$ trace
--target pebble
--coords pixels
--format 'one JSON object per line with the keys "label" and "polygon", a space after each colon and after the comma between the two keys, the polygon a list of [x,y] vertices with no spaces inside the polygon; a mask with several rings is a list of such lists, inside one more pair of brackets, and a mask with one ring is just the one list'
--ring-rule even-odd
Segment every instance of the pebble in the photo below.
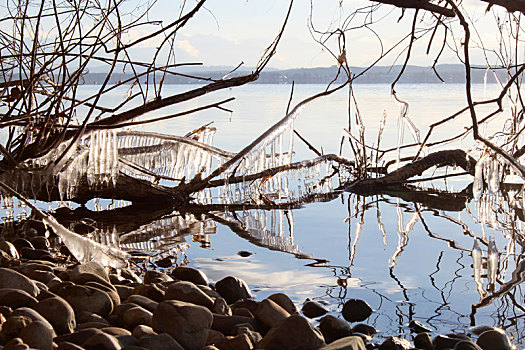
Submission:
{"label": "pebble", "polygon": [[66,302],[63,298],[57,296],[45,299],[38,302],[34,309],[47,320],[51,324],[58,335],[70,333],[75,330],[76,326],[75,314],[70,304]]}
{"label": "pebble", "polygon": [[269,299],[265,299],[259,303],[255,313],[255,319],[260,323],[265,326],[269,328],[273,328],[280,322],[290,316],[290,314],[275,302]]}
{"label": "pebble", "polygon": [[0,250],[6,253],[9,258],[12,259],[19,259],[19,255],[17,250],[15,246],[11,242],[7,241],[0,241]]}
{"label": "pebble", "polygon": [[172,276],[177,279],[191,282],[198,285],[208,285],[209,282],[207,276],[201,271],[197,269],[190,267],[184,266],[180,266],[173,269]]}
{"label": "pebble", "polygon": [[348,336],[337,340],[322,348],[322,350],[366,350],[365,343],[360,337],[356,336]]}
{"label": "pebble", "polygon": [[147,349],[154,350],[184,350],[184,347],[173,338],[173,337],[166,333],[159,333],[161,334],[150,335],[146,335],[142,336],[139,340],[139,346]]}
{"label": "pebble", "polygon": [[412,345],[409,340],[399,338],[397,337],[390,337],[382,343],[379,348],[379,349],[384,350],[405,350],[412,349]]}
{"label": "pebble", "polygon": [[434,350],[432,340],[429,334],[425,332],[421,332],[423,333],[418,333],[414,338],[414,345],[418,348],[424,350]]}
{"label": "pebble", "polygon": [[139,325],[135,327],[132,332],[132,335],[138,339],[145,335],[156,335],[157,333],[149,326],[141,325]]}
{"label": "pebble", "polygon": [[207,308],[180,301],[172,300],[167,300],[160,303],[153,313],[152,324],[152,328],[158,333],[165,332],[169,334],[181,345],[187,350],[200,349],[205,345],[209,330],[212,324],[213,318],[212,314]]}
{"label": "pebble", "polygon": [[152,326],[152,318],[153,314],[149,311],[139,306],[136,307],[133,307],[125,311],[122,317],[123,319],[123,324],[128,330],[132,330],[139,325]]}
{"label": "pebble", "polygon": [[252,294],[246,282],[241,279],[232,276],[228,276],[219,281],[216,282],[215,287],[216,291],[230,304],[242,299],[251,298]]}
{"label": "pebble", "polygon": [[72,307],[76,314],[86,310],[104,317],[108,316],[113,310],[113,301],[107,293],[96,288],[88,286],[83,286],[65,283],[64,283],[51,290],[68,302]]}
{"label": "pebble", "polygon": [[306,350],[313,349],[317,349],[325,345],[323,335],[311,325],[306,318],[299,315],[291,315],[291,316],[283,320],[266,334],[257,346],[259,348],[269,350],[278,350],[282,349],[297,350],[302,349]]}
{"label": "pebble", "polygon": [[26,306],[29,307],[34,307],[38,303],[37,299],[26,292],[22,290],[10,288],[4,288],[0,290],[0,305],[10,307],[14,309],[17,308]]}
{"label": "pebble", "polygon": [[298,310],[294,303],[293,302],[286,294],[282,293],[275,293],[270,296],[267,298],[275,302],[292,315],[294,314],[298,314]]}
{"label": "pebble", "polygon": [[409,323],[409,327],[412,331],[416,333],[431,332],[432,330],[423,324],[419,321],[415,320],[411,320]]}
{"label": "pebble", "polygon": [[351,299],[346,301],[344,305],[342,310],[342,314],[345,319],[350,322],[358,322],[366,320],[372,313],[373,311],[369,304],[362,300],[358,299]]}
{"label": "pebble", "polygon": [[19,336],[24,342],[26,344],[33,348],[45,350],[51,350],[53,347],[53,339],[55,336],[54,330],[49,328],[49,324],[47,324],[41,321],[33,321],[21,330]]}
{"label": "pebble", "polygon": [[4,268],[0,268],[0,289],[6,288],[17,289],[23,290],[33,297],[37,296],[39,292],[37,285],[30,279],[18,272],[10,269]]}
{"label": "pebble", "polygon": [[165,300],[176,300],[183,301],[203,306],[211,310],[213,308],[214,302],[212,298],[211,298],[201,290],[193,283],[188,281],[181,281],[170,284],[164,296]]}
{"label": "pebble", "polygon": [[321,319],[319,324],[319,328],[324,337],[326,343],[329,344],[339,339],[352,335],[352,329],[349,324],[345,321],[332,315],[326,315]]}
{"label": "pebble", "polygon": [[490,350],[494,349],[503,350],[508,350],[512,349],[512,345],[507,335],[503,332],[499,330],[489,330],[480,334],[476,343],[478,346],[484,350]]}
{"label": "pebble", "polygon": [[241,324],[251,324],[256,329],[256,323],[254,319],[249,317],[235,315],[229,316],[213,313],[213,321],[211,327],[214,330],[219,331],[225,335],[235,335],[235,326]]}
{"label": "pebble", "polygon": [[311,300],[307,300],[304,304],[301,310],[304,316],[305,316],[309,318],[314,318],[319,317],[324,315],[329,311],[322,304],[316,301]]}

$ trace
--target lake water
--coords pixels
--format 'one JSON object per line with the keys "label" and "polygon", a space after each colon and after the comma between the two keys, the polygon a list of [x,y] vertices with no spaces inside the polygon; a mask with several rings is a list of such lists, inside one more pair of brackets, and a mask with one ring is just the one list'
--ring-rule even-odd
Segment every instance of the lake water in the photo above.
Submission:
{"label": "lake water", "polygon": [[[516,269],[521,266],[524,234],[521,221],[511,207],[507,213],[498,212],[495,220],[489,221],[479,211],[493,204],[477,204],[472,200],[458,210],[449,211],[387,195],[363,197],[341,191],[332,201],[309,203],[299,209],[266,211],[257,209],[229,211],[217,220],[207,218],[201,223],[193,217],[185,225],[183,218],[178,218],[178,241],[189,244],[184,252],[190,265],[201,269],[214,281],[232,274],[245,280],[259,300],[279,291],[288,294],[299,307],[308,298],[324,302],[333,315],[339,315],[345,300],[355,298],[366,300],[375,311],[367,322],[380,330],[382,335],[400,335],[412,339],[407,324],[412,319],[420,321],[439,333],[464,332],[471,325],[485,324],[505,328],[518,344],[525,343],[524,295]],[[290,94],[290,85],[253,85],[221,92],[151,114],[157,116],[181,111],[230,97],[236,98],[225,107],[234,110],[232,114],[217,110],[209,110],[145,127],[145,130],[181,135],[211,121],[217,129],[213,146],[232,152],[239,151],[284,115]],[[339,153],[343,129],[348,127],[348,89],[316,101],[305,108],[296,120],[295,129],[314,146],[326,153]],[[398,85],[398,97],[410,103],[409,116],[424,137],[430,124],[450,115],[466,105],[462,85]],[[388,148],[397,146],[399,105],[390,97],[390,87],[385,85],[355,85],[355,93],[360,113],[366,127],[366,139],[371,143],[376,140],[381,118],[386,114],[386,125],[381,147]],[[508,292],[479,307],[474,306],[492,294],[482,273],[480,284],[475,282],[471,252],[474,236],[484,240],[494,236],[500,257],[496,294],[508,282],[517,279]],[[465,114],[435,131],[429,141],[454,136],[469,126],[469,116]],[[266,236],[255,239],[239,233],[230,223],[240,222],[247,216],[261,224]],[[295,89],[293,103],[325,89],[320,85],[297,85]],[[466,176],[447,180],[447,188],[460,191],[473,180]],[[295,160],[314,158],[314,154],[296,138]],[[476,98],[491,97],[498,91],[490,86],[473,86]],[[465,139],[441,147],[468,149],[474,145],[469,134]],[[118,103],[127,93],[123,89],[114,92],[107,104]],[[481,129],[488,134],[502,124],[503,116]],[[188,86],[166,86],[163,96],[190,88]],[[87,94],[95,91],[95,86],[83,86],[81,92]],[[342,155],[351,157],[349,146],[345,140]],[[405,142],[412,142],[408,128],[404,135]],[[247,257],[239,256],[239,250],[253,253]],[[487,256],[487,245],[481,244],[482,253]],[[207,225],[204,231],[194,229],[199,225]],[[492,109],[486,108],[479,113],[487,113]],[[352,119],[357,110],[352,106]],[[436,186],[445,186],[443,182],[437,182]],[[388,159],[396,157],[393,152]]]}

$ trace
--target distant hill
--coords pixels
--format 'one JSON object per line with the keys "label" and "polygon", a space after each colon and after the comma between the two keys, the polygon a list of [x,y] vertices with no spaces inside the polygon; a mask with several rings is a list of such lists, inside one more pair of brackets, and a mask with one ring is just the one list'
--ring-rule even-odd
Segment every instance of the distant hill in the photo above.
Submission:
{"label": "distant hill", "polygon": [[[294,82],[298,84],[326,84],[332,81],[337,73],[337,66],[332,67],[302,68],[280,70],[271,68],[263,71],[255,84],[290,84]],[[182,75],[167,75],[164,84],[205,84],[205,80],[194,79],[188,76],[194,75],[214,79],[220,79],[230,72],[234,67],[216,66],[212,67],[198,66],[185,66],[174,70]],[[360,76],[354,82],[358,84],[392,84],[401,69],[400,65],[393,66],[377,66],[373,67]],[[412,66],[407,66],[404,73],[399,82],[401,84],[438,84],[442,82],[430,67]],[[445,83],[465,83],[465,77],[464,66],[459,64],[446,64],[436,66],[436,70]],[[486,70],[480,67],[472,70],[472,83],[483,83],[486,75],[488,84],[497,82],[492,71],[486,74]],[[102,72],[100,67],[84,76],[85,84],[94,84],[102,82],[106,74]],[[133,75],[125,73],[113,73],[110,82],[112,84],[130,79]],[[242,75],[251,71],[252,67],[242,67],[230,76]],[[362,67],[351,67],[352,73],[357,76],[366,69]],[[501,69],[498,73],[500,80],[504,81],[506,71]],[[340,76],[336,82],[343,82],[344,78]],[[147,81],[144,76],[140,82]],[[123,70],[114,70],[118,72]]]}

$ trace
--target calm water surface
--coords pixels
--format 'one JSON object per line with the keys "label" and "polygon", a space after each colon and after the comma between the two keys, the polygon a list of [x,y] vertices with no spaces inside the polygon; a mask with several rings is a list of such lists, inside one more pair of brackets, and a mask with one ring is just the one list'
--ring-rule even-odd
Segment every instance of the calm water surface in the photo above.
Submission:
{"label": "calm water surface", "polygon": [[[472,308],[490,293],[483,275],[481,288],[474,282],[471,252],[474,240],[472,235],[487,238],[494,235],[501,259],[497,290],[512,278],[523,249],[519,244],[519,237],[524,237],[519,218],[510,218],[513,227],[484,223],[473,200],[460,211],[446,211],[385,195],[362,197],[343,192],[328,202],[311,203],[298,210],[267,212],[253,210],[236,212],[237,217],[252,216],[266,223],[266,236],[278,237],[264,247],[238,234],[222,222],[213,222],[214,228],[204,240],[210,243],[202,245],[203,237],[188,235],[183,239],[190,245],[185,253],[190,265],[202,269],[214,281],[232,274],[245,280],[260,300],[275,292],[286,292],[299,307],[308,298],[323,301],[334,315],[338,316],[345,299],[358,298],[367,301],[375,311],[367,323],[374,325],[385,335],[410,335],[407,325],[411,319],[419,320],[439,332],[464,331],[472,324],[486,324],[506,328],[515,338],[515,342],[523,344],[525,335],[523,293],[519,285],[504,297],[497,298],[484,307]],[[232,152],[237,152],[284,115],[290,92],[290,85],[249,85],[202,98],[173,108],[155,112],[154,116],[173,113],[232,96],[237,99],[227,106],[235,111],[232,115],[218,110],[210,110],[146,127],[147,130],[182,135],[212,120],[217,130],[213,145]],[[326,153],[339,153],[340,142],[348,123],[348,89],[315,102],[304,109],[294,126],[309,142]],[[448,116],[464,106],[463,85],[399,85],[397,89],[399,97],[409,102],[409,115],[424,137],[429,124]],[[389,96],[389,85],[355,85],[355,92],[361,117],[365,123],[368,142],[377,144],[377,131],[383,114],[387,115],[385,133],[381,146],[387,148],[397,146],[399,105]],[[430,140],[453,136],[469,125],[469,115],[464,115],[436,131]],[[323,86],[299,85],[295,87],[294,102],[323,90]],[[314,154],[297,140],[295,160],[314,158]],[[490,87],[474,86],[476,98],[491,97],[498,92]],[[468,185],[471,178],[449,179],[448,186],[459,191]],[[472,144],[470,135],[465,139],[444,147],[468,149]],[[189,86],[166,86],[163,95],[184,90]],[[115,92],[108,104],[117,102],[126,94],[125,90]],[[488,125],[483,131],[489,132],[501,125],[501,120]],[[343,155],[351,157],[346,141],[343,146]],[[250,257],[242,257],[237,254],[241,250],[253,253]],[[412,142],[412,135],[406,130],[404,137],[405,142]],[[84,86],[82,93],[94,92],[94,86]],[[356,109],[353,105],[350,115],[355,118]],[[284,241],[289,248],[279,250]],[[485,256],[487,247],[481,244]]]}

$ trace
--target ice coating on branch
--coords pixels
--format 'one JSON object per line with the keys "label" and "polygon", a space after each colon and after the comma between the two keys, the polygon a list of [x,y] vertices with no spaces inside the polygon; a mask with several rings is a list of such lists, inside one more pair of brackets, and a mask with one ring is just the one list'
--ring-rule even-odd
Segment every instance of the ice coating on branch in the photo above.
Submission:
{"label": "ice coating on branch", "polygon": [[79,262],[83,263],[95,260],[105,266],[116,268],[124,268],[127,264],[128,254],[116,248],[100,244],[67,229],[59,223],[50,215],[45,215],[43,218],[44,223],[52,228]]}
{"label": "ice coating on branch", "polygon": [[489,192],[492,194],[497,194],[499,190],[500,180],[500,166],[498,161],[496,157],[492,158],[490,158],[488,162],[488,167],[487,180]]}

